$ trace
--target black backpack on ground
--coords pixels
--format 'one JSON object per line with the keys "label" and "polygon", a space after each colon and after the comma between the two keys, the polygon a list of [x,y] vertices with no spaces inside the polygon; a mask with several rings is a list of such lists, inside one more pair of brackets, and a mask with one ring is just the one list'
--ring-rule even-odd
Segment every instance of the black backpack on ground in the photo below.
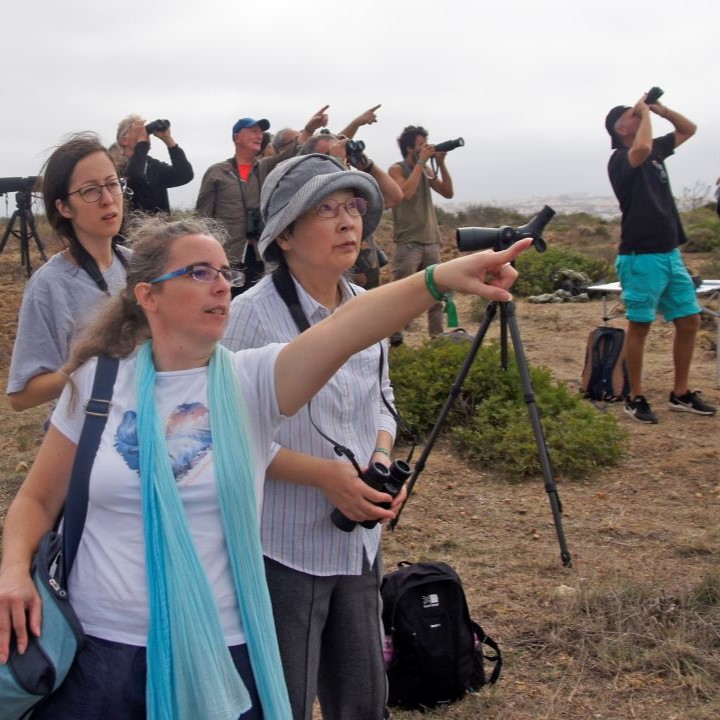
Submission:
{"label": "black backpack on ground", "polygon": [[[398,564],[398,569],[385,575],[381,587],[383,603],[383,621],[386,639],[391,640],[392,650],[387,669],[389,688],[388,705],[422,709],[455,701],[487,684],[495,683],[499,677],[502,664],[500,649],[495,641],[486,635],[481,626],[471,620],[462,584],[455,570],[444,562],[423,562],[411,564],[404,562]],[[494,662],[494,667],[489,679],[485,676],[484,661]],[[492,656],[483,655],[484,644],[495,650]]]}
{"label": "black backpack on ground", "polygon": [[591,331],[588,337],[584,366],[581,378],[581,391],[584,397],[592,400],[610,402],[621,400],[629,394],[629,384],[625,358],[625,333],[624,329],[608,326],[600,326]]}

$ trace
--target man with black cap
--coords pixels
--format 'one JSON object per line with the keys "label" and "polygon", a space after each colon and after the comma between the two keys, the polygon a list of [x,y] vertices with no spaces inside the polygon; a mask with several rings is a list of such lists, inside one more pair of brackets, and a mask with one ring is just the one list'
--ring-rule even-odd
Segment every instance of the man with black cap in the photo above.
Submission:
{"label": "man with black cap", "polygon": [[[628,322],[626,354],[630,391],[625,401],[625,412],[636,421],[653,424],[659,421],[643,393],[642,368],[645,342],[651,325],[658,311],[676,326],[673,349],[674,383],[667,402],[670,410],[712,416],[717,410],[702,400],[697,392],[689,389],[689,373],[696,335],[700,325],[700,311],[693,281],[682,260],[679,247],[686,239],[670,185],[664,160],[695,133],[696,125],[679,113],[656,101],[648,106],[645,94],[633,107],[615,106],[607,115],[605,125],[611,137],[614,151],[608,163],[609,178],[622,212],[621,240],[616,265]],[[654,140],[652,135],[651,112],[667,119],[675,130]]]}
{"label": "man with black cap", "polygon": [[235,148],[234,156],[211,166],[203,177],[196,204],[196,210],[203,215],[215,218],[223,224],[230,237],[224,248],[233,267],[243,267],[246,273],[246,283],[238,292],[243,292],[257,282],[264,272],[264,266],[256,247],[262,231],[262,223],[259,210],[261,187],[269,172],[281,161],[294,155],[299,144],[305,142],[318,128],[327,125],[326,105],[310,118],[294,142],[289,145],[278,156],[258,158],[263,139],[263,133],[270,128],[268,119],[241,118],[232,126],[232,138]]}

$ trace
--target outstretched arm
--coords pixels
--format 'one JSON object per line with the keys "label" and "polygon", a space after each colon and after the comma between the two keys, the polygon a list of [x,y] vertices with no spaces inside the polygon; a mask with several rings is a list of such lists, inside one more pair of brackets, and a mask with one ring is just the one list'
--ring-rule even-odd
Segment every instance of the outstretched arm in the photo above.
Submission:
{"label": "outstretched arm", "polygon": [[351,121],[339,134],[349,138],[353,138],[358,129],[362,126],[375,123],[377,120],[376,111],[382,106],[379,104],[372,107],[362,113]]}
{"label": "outstretched arm", "polygon": [[315,113],[311,117],[304,126],[297,139],[299,145],[304,144],[319,128],[327,126],[328,122],[328,116],[327,111],[330,105],[326,105],[321,108]]}
{"label": "outstretched arm", "polygon": [[[329,317],[298,336],[280,352],[275,368],[275,378],[279,408],[284,415],[293,415],[315,394],[350,356],[384,338],[427,310],[436,302],[426,286],[423,272],[374,289],[353,299],[339,308]],[[511,262],[532,243],[530,238],[518,242],[502,252],[480,252],[460,257],[436,266],[434,277],[435,285],[440,292],[455,291],[475,294],[491,301],[507,301],[512,298],[508,291],[518,275]]]}

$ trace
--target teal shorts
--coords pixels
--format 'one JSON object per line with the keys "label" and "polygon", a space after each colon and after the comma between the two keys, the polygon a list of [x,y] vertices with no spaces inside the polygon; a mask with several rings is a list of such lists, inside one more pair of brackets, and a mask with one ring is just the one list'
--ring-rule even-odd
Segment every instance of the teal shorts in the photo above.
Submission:
{"label": "teal shorts", "polygon": [[626,308],[626,317],[631,321],[641,323],[649,323],[654,321],[657,313],[661,313],[667,322],[701,312],[697,299],[695,286],[678,249],[665,253],[618,255],[615,264],[622,290],[622,300]]}

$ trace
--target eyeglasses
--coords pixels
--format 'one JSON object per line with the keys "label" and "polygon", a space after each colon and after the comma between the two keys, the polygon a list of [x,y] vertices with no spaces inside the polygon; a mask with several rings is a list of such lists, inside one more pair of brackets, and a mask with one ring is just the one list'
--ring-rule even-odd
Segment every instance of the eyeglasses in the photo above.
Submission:
{"label": "eyeglasses", "polygon": [[123,178],[115,178],[102,185],[89,185],[68,193],[68,197],[74,194],[79,194],[82,199],[86,202],[91,203],[99,201],[102,195],[103,188],[106,188],[111,195],[118,196],[122,194],[127,189],[127,181]]}
{"label": "eyeglasses", "polygon": [[315,207],[315,211],[318,216],[325,218],[334,218],[338,216],[340,207],[344,207],[347,213],[351,216],[356,217],[365,215],[368,207],[368,202],[364,198],[356,197],[343,203],[338,202],[332,199],[325,200]]}
{"label": "eyeglasses", "polygon": [[211,283],[216,281],[220,275],[233,287],[239,287],[245,284],[245,273],[239,270],[227,268],[216,268],[207,264],[199,264],[184,267],[164,274],[150,281],[150,284],[156,284],[179,277],[189,275],[195,280],[205,283]]}

